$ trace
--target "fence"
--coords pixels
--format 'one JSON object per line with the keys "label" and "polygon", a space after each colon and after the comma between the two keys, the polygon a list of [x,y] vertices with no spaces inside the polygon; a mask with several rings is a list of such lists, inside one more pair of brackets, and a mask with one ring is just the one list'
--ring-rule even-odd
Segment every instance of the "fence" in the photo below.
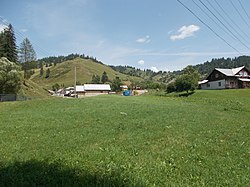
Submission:
{"label": "fence", "polygon": [[23,101],[30,100],[33,98],[29,97],[20,95],[12,94],[0,94],[0,102],[13,101]]}

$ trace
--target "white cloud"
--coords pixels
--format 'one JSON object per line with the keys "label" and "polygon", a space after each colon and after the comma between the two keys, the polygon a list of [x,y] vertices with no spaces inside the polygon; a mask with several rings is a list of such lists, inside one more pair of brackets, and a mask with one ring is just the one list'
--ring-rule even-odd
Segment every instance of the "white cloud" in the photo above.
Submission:
{"label": "white cloud", "polygon": [[190,25],[188,26],[183,26],[178,30],[178,34],[176,35],[172,35],[171,34],[170,39],[174,41],[175,40],[179,40],[184,39],[188,37],[190,37],[194,35],[194,32],[198,32],[196,31],[200,30],[200,27],[195,25]]}
{"label": "white cloud", "polygon": [[136,42],[141,43],[148,43],[152,40],[150,40],[150,36],[148,34],[147,36],[140,38],[137,39]]}
{"label": "white cloud", "polygon": [[29,30],[24,28],[19,30],[21,31],[19,32],[23,32],[24,33],[28,31]]}
{"label": "white cloud", "polygon": [[157,72],[159,71],[158,68],[152,66],[151,69],[152,71]]}
{"label": "white cloud", "polygon": [[140,60],[139,59],[138,64],[143,65],[145,64],[145,61],[144,60]]}
{"label": "white cloud", "polygon": [[0,24],[0,32],[1,32],[6,28],[8,27],[5,25]]}

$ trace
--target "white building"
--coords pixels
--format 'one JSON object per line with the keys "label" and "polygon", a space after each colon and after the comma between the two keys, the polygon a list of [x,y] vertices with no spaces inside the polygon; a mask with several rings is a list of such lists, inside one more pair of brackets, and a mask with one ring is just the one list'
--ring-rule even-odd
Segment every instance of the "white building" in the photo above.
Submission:
{"label": "white building", "polygon": [[85,84],[83,85],[77,85],[76,88],[76,93],[78,97],[88,96],[92,96],[104,94],[109,94],[109,93],[111,90],[111,88],[109,84]]}

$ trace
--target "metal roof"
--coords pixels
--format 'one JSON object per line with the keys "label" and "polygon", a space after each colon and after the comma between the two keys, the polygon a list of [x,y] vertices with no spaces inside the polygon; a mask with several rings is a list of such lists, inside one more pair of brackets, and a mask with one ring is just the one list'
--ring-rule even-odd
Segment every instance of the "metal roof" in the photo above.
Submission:
{"label": "metal roof", "polygon": [[208,82],[208,80],[201,80],[203,81],[198,81],[198,84],[204,84]]}
{"label": "metal roof", "polygon": [[234,76],[246,66],[244,66],[240,67],[231,69],[226,69],[216,68],[214,69],[222,73],[227,76]]}
{"label": "metal roof", "polygon": [[238,78],[238,80],[245,82],[250,82],[250,79],[244,78]]}
{"label": "metal roof", "polygon": [[106,91],[110,91],[111,89],[110,85],[108,84],[84,84],[84,89],[87,90],[93,90],[91,91],[96,90],[101,91],[99,90]]}
{"label": "metal roof", "polygon": [[80,85],[77,85],[76,88],[76,92],[84,92],[85,91],[84,86]]}

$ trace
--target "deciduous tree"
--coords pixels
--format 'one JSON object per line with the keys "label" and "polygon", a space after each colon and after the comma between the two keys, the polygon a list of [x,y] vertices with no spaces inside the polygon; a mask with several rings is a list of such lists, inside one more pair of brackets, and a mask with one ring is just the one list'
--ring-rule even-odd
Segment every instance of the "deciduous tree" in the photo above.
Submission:
{"label": "deciduous tree", "polygon": [[3,57],[1,58],[0,59],[0,93],[4,94],[8,94],[17,93],[19,90],[21,86],[21,81],[22,77],[20,71],[19,73],[20,68],[18,65],[13,62],[9,61],[7,58]]}
{"label": "deciduous tree", "polygon": [[179,92],[186,91],[187,93],[190,89],[190,91],[194,91],[198,86],[198,81],[200,76],[197,70],[196,70],[191,66],[187,66],[187,67],[183,69],[183,74],[178,77],[177,78],[175,82],[176,87],[176,91]]}
{"label": "deciduous tree", "polygon": [[121,88],[122,82],[119,77],[117,77],[112,81],[111,85],[111,89],[114,91],[120,91],[123,89]]}

